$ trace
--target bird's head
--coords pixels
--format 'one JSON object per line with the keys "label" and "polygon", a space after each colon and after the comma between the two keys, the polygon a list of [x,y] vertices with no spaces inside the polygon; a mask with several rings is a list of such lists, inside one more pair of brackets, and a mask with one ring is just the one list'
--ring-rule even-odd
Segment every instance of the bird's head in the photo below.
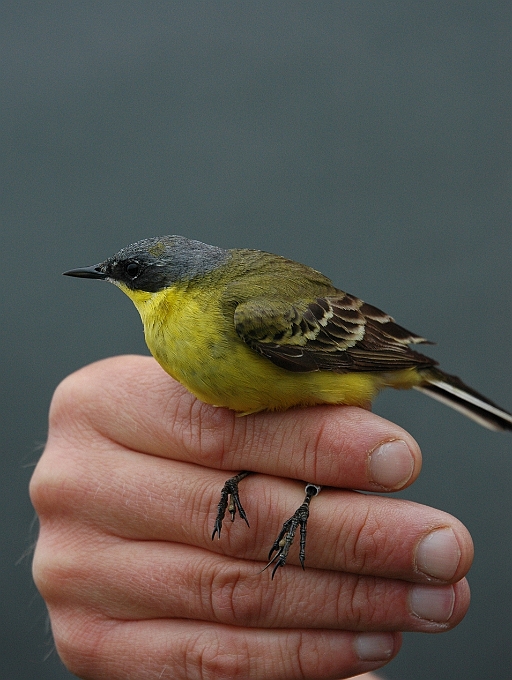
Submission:
{"label": "bird's head", "polygon": [[123,289],[129,296],[132,291],[143,291],[149,293],[155,293],[181,282],[185,282],[210,272],[225,262],[229,257],[229,251],[180,236],[172,235],[141,240],[124,248],[103,262],[92,266],[74,269],[64,272],[68,276],[107,280]]}

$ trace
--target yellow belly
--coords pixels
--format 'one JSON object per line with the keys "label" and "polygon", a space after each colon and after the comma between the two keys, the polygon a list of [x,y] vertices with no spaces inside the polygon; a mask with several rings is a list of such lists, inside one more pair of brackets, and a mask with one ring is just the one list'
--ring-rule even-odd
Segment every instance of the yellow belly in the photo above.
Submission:
{"label": "yellow belly", "polygon": [[166,371],[202,401],[218,406],[224,406],[244,414],[265,410],[282,410],[295,406],[304,406],[325,403],[367,406],[382,387],[388,386],[408,388],[421,382],[415,369],[408,369],[391,373],[349,373],[341,374],[325,371],[302,373],[288,371],[275,365],[249,348],[237,335],[233,325],[221,314],[217,291],[206,292],[202,289],[197,296],[193,291],[171,288],[154,294],[121,288],[132,299],[140,314],[144,325],[146,343],[154,357]]}

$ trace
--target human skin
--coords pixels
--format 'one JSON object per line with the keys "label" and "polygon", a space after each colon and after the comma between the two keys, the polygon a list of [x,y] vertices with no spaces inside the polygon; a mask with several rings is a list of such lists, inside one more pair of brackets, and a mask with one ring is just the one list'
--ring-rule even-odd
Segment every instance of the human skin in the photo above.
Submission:
{"label": "human skin", "polygon": [[[471,535],[457,519],[436,509],[383,495],[368,495],[347,489],[383,492],[407,487],[418,476],[421,465],[420,448],[406,431],[368,411],[351,407],[323,406],[238,417],[233,412],[200,403],[148,357],[127,356],[103,360],[72,374],[57,389],[51,406],[48,443],[31,481],[31,498],[41,523],[33,567],[35,582],[47,604],[57,651],[70,671],[85,679],[133,680],[171,678],[177,680],[249,678],[271,680],[319,680],[351,677],[381,667],[400,651],[400,631],[443,632],[460,623],[469,605],[469,590],[465,577],[473,557]],[[305,572],[298,565],[298,547],[293,546],[286,564],[271,581],[270,569],[262,572],[269,549],[283,522],[303,501],[304,485],[301,479],[327,487],[311,502]],[[225,521],[220,539],[210,539],[221,489],[226,478],[243,468],[258,472],[240,483],[240,494],[250,523]]]}

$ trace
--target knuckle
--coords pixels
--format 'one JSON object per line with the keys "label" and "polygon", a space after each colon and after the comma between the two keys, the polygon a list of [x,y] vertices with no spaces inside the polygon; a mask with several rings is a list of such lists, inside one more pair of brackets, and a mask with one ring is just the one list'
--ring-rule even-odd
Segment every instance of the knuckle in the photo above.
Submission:
{"label": "knuckle", "polygon": [[376,577],[352,575],[346,574],[335,602],[336,610],[336,618],[340,625],[354,631],[375,631],[407,629],[407,623],[409,616],[405,602],[408,590],[406,583],[395,582]]}
{"label": "knuckle", "polygon": [[41,543],[41,536],[35,549],[32,564],[32,574],[34,582],[41,595],[47,602],[50,601],[54,589],[53,585],[55,580],[55,575],[50,562],[49,555],[49,551],[45,550]]}
{"label": "knuckle", "polygon": [[29,494],[31,502],[39,517],[42,522],[46,516],[52,513],[57,501],[56,489],[60,486],[57,479],[61,474],[56,467],[52,466],[47,452],[45,452],[39,461],[35,469],[29,484]]}
{"label": "knuckle", "polygon": [[185,449],[192,453],[193,457],[199,456],[202,463],[209,467],[219,468],[230,467],[230,451],[238,447],[232,445],[238,438],[236,434],[240,428],[239,421],[244,427],[246,419],[238,419],[233,412],[223,408],[217,408],[193,398],[187,393],[180,402],[180,407],[176,413],[172,426],[172,435],[179,441]]}
{"label": "knuckle", "polygon": [[339,448],[334,443],[332,435],[333,423],[327,419],[320,417],[312,428],[308,422],[308,426],[305,430],[303,424],[299,422],[299,431],[297,434],[297,441],[303,442],[304,451],[304,455],[301,460],[304,469],[300,471],[302,478],[310,480],[319,480],[319,473],[324,476],[329,475],[333,470],[326,470],[326,464],[332,466],[337,464],[339,457],[338,455],[330,455]]}
{"label": "knuckle", "polygon": [[314,429],[308,428],[305,432],[301,432],[301,439],[305,440],[307,449],[311,450],[315,453],[325,455],[338,450],[338,445],[333,434],[333,430],[336,424],[327,418],[321,417],[315,425]]}
{"label": "knuckle", "polygon": [[50,612],[53,636],[58,653],[65,666],[74,674],[80,677],[103,677],[98,674],[105,670],[104,666],[108,657],[104,649],[108,630],[103,621],[84,612],[77,612],[75,608],[71,611],[52,608]]}
{"label": "knuckle", "polygon": [[50,407],[49,420],[50,431],[63,432],[67,435],[77,440],[81,439],[84,431],[100,430],[106,418],[115,407],[116,400],[112,398],[116,391],[115,379],[118,371],[125,367],[118,367],[116,363],[124,358],[120,357],[116,359],[110,359],[99,361],[84,367],[68,376],[56,387]]}
{"label": "knuckle", "polygon": [[47,496],[48,478],[48,469],[45,463],[46,459],[43,456],[38,463],[31,478],[29,485],[29,496],[33,506],[38,513],[43,510]]}
{"label": "knuckle", "polygon": [[220,622],[243,627],[254,625],[261,619],[262,609],[261,589],[251,587],[246,577],[246,572],[232,566],[219,569],[213,574],[207,587],[211,600],[212,615]]}
{"label": "knuckle", "polygon": [[199,680],[228,680],[232,678],[241,678],[250,677],[250,651],[246,640],[240,636],[223,629],[222,635],[214,635],[210,632],[207,636],[199,635],[191,641],[186,652],[186,662],[185,667],[193,670],[189,677],[197,677],[197,669],[199,669]]}
{"label": "knuckle", "polygon": [[46,448],[33,473],[29,486],[29,493],[32,504],[42,524],[50,517],[74,514],[88,483],[88,479],[84,472],[83,465],[79,463],[77,448],[62,441],[58,442],[51,436]]}
{"label": "knuckle", "polygon": [[64,602],[71,598],[70,592],[78,591],[81,578],[80,570],[77,566],[74,550],[68,541],[64,542],[64,547],[59,547],[60,540],[48,540],[46,536],[47,532],[42,531],[34,553],[32,568],[33,578],[36,586],[44,599],[47,603]]}
{"label": "knuckle", "polygon": [[340,593],[338,603],[339,620],[343,620],[350,621],[352,629],[357,630],[369,626],[376,616],[375,595],[374,589],[375,585],[375,580],[366,578],[363,579],[353,576],[344,584],[344,588]]}
{"label": "knuckle", "polygon": [[68,376],[59,384],[55,390],[50,407],[49,420],[50,429],[60,429],[69,426],[71,413],[74,420],[82,413],[85,407],[90,401],[88,384],[90,381],[88,377],[89,373],[89,366]]}
{"label": "knuckle", "polygon": [[347,519],[344,547],[346,563],[350,571],[364,574],[370,573],[377,563],[382,564],[388,552],[386,548],[387,535],[369,505],[364,513],[358,512],[351,517]]}

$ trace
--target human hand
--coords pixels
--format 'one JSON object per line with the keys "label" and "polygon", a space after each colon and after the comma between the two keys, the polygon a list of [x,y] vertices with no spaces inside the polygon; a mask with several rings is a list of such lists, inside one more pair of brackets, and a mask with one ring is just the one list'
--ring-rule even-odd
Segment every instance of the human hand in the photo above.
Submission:
{"label": "human hand", "polygon": [[[444,512],[403,500],[348,491],[339,487],[372,491],[396,490],[413,482],[420,470],[420,452],[412,437],[397,426],[359,408],[322,406],[239,418],[229,411],[202,404],[171,378],[150,357],[116,357],[91,365],[67,378],[57,389],[51,408],[48,444],[31,481],[31,497],[42,523],[34,560],[34,579],[48,606],[56,646],[67,668],[82,678],[118,680],[208,678],[320,679],[348,677],[381,667],[400,651],[400,631],[441,632],[456,626],[469,606],[469,588],[464,578],[472,559],[472,541],[462,523]],[[294,478],[328,486],[311,503],[305,573],[298,567],[297,548],[292,548],[287,564],[271,582],[269,571],[261,572],[269,549],[283,522],[302,501],[304,484]],[[240,521],[224,524],[221,540],[210,540],[220,491],[225,479],[242,468],[260,472],[242,482],[240,490],[251,527]]]}

